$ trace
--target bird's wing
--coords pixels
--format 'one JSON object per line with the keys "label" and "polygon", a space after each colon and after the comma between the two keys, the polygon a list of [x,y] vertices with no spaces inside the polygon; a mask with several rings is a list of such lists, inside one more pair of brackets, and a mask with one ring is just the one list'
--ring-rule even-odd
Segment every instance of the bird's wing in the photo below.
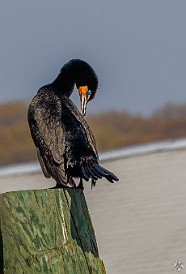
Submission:
{"label": "bird's wing", "polygon": [[53,91],[41,90],[33,99],[29,107],[28,112],[28,120],[31,132],[32,137],[37,149],[38,158],[43,172],[46,177],[53,177],[58,184],[68,183],[66,181],[64,158],[63,156],[64,152],[63,134],[63,130],[61,122],[61,113],[62,111],[61,102],[59,98]]}
{"label": "bird's wing", "polygon": [[[116,175],[99,165],[98,160],[98,154],[96,148],[95,140],[92,132],[88,124],[77,108],[69,98],[65,103],[69,108],[81,125],[82,129],[86,134],[87,140],[88,140],[87,147],[86,147],[89,152],[86,156],[81,157],[81,159],[80,163],[79,163],[75,161],[70,163],[69,167],[68,165],[68,170],[71,175],[72,170],[74,166],[79,165],[78,171],[79,173],[79,177],[82,178],[87,181],[90,179],[92,180],[92,186],[95,186],[97,180],[102,178],[105,177],[109,182],[114,183],[114,181],[118,181],[119,180]],[[81,150],[84,155],[85,150],[82,148]],[[90,146],[91,150],[88,149],[88,146]],[[78,154],[81,155],[81,153]]]}
{"label": "bird's wing", "polygon": [[99,157],[97,152],[95,139],[93,134],[87,122],[80,112],[79,111],[75,104],[69,99],[67,101],[64,97],[64,100],[66,100],[65,103],[70,109],[73,114],[80,123],[84,130],[86,134],[88,141],[94,152],[98,160]]}

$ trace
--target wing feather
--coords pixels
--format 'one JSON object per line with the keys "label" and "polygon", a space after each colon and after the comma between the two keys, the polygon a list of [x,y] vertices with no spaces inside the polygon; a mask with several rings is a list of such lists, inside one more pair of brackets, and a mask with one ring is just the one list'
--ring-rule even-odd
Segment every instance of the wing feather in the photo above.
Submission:
{"label": "wing feather", "polygon": [[49,91],[44,89],[39,91],[37,95],[33,99],[29,107],[28,112],[28,120],[33,140],[37,148],[38,157],[42,170],[44,174],[47,178],[51,176],[56,180],[57,184],[67,184],[67,177],[65,173],[65,166],[63,154],[64,154],[63,130],[62,126],[61,119],[62,108],[60,98],[56,95],[54,91]]}

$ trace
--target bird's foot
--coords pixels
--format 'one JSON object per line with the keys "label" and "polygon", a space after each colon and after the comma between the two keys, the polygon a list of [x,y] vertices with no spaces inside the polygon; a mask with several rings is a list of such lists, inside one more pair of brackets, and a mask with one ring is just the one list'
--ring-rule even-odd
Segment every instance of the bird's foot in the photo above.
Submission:
{"label": "bird's foot", "polygon": [[84,190],[83,181],[83,179],[81,177],[80,180],[79,185],[75,188],[79,189]]}

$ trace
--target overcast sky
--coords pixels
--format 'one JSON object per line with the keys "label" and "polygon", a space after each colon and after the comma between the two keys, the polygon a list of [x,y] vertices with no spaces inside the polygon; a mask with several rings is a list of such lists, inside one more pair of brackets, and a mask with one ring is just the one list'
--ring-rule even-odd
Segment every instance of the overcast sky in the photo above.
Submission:
{"label": "overcast sky", "polygon": [[98,0],[91,1],[85,0],[53,0],[34,0],[30,1],[20,0],[0,0],[0,7],[0,102],[16,99],[30,100],[41,86],[52,81],[57,75],[63,64],[71,58],[80,58],[85,60],[93,66],[99,77],[101,86],[96,95],[96,99],[89,104],[88,111],[93,112],[110,109],[128,110],[133,113],[149,114],[158,107],[168,102],[186,103],[186,0]]}

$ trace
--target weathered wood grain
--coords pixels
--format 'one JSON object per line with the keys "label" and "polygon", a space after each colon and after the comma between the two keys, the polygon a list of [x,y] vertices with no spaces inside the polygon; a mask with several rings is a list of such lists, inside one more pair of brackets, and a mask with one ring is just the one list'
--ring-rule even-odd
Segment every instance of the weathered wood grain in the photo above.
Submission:
{"label": "weathered wood grain", "polygon": [[85,273],[106,273],[103,263],[99,258],[98,250],[94,232],[83,191],[71,189],[50,189],[48,190],[32,190],[12,192],[0,195],[0,214],[3,244],[4,273],[8,274],[29,273],[27,274],[46,273],[63,273],[68,274]]}

